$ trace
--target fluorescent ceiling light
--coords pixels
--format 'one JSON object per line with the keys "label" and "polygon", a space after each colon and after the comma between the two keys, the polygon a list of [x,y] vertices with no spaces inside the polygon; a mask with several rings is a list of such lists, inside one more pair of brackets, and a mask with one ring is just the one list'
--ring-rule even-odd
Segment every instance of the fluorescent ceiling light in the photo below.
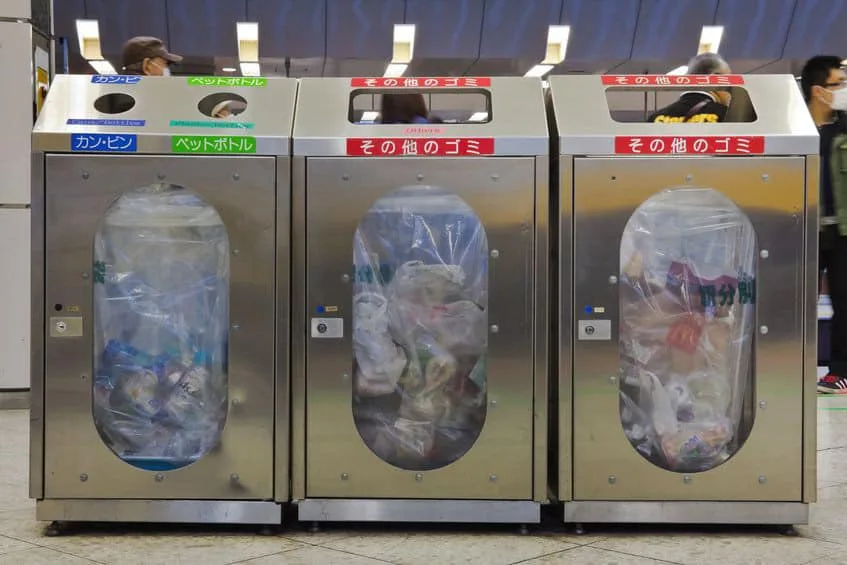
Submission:
{"label": "fluorescent ceiling light", "polygon": [[688,67],[687,65],[683,65],[678,67],[677,67],[666,73],[668,75],[683,75],[687,73],[688,71]]}
{"label": "fluorescent ceiling light", "polygon": [[254,22],[237,22],[237,35],[239,56],[239,60],[243,62],[259,62],[259,24]]}
{"label": "fluorescent ceiling light", "polygon": [[222,72],[232,73],[237,71],[238,70],[234,67],[223,67],[222,70]]}
{"label": "fluorescent ceiling light", "polygon": [[98,74],[103,75],[113,75],[117,74],[116,70],[110,62],[106,60],[90,60],[89,63],[95,70]]}
{"label": "fluorescent ceiling light", "polygon": [[241,62],[240,65],[241,74],[244,76],[261,76],[261,70],[259,62]]}
{"label": "fluorescent ceiling light", "polygon": [[379,112],[375,111],[364,111],[360,121],[365,122],[365,121],[369,122],[373,122],[379,118]]}
{"label": "fluorescent ceiling light", "polygon": [[385,77],[398,77],[402,76],[405,72],[408,66],[407,64],[390,63],[387,66],[386,70],[384,74]]}
{"label": "fluorescent ceiling light", "polygon": [[488,118],[488,112],[476,112],[472,114],[468,120],[470,122],[485,122]]}
{"label": "fluorescent ceiling light", "polygon": [[570,26],[564,25],[552,25],[548,27],[547,47],[545,57],[543,64],[556,65],[564,61],[566,54],[570,31]]}
{"label": "fluorescent ceiling light", "polygon": [[549,64],[538,64],[533,67],[528,71],[526,72],[525,77],[541,77],[547,74],[552,70],[554,66]]}
{"label": "fluorescent ceiling light", "polygon": [[724,30],[724,26],[703,26],[701,33],[700,42],[698,48],[698,54],[709,53],[718,53],[722,37]]}
{"label": "fluorescent ceiling light", "polygon": [[103,60],[100,43],[99,22],[96,20],[76,20],[76,26],[80,52],[83,57],[88,60]]}
{"label": "fluorescent ceiling light", "polygon": [[393,48],[392,63],[410,63],[413,57],[416,28],[415,24],[395,24],[393,34]]}

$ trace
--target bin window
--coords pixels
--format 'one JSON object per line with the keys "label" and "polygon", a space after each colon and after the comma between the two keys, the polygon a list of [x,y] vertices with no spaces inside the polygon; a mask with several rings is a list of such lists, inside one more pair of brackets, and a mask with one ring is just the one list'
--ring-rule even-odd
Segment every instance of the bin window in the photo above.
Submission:
{"label": "bin window", "polygon": [[373,453],[388,463],[405,470],[429,470],[444,467],[459,459],[472,447],[481,432],[486,414],[486,387],[488,267],[488,247],[486,233],[478,217],[462,199],[437,187],[413,186],[400,189],[377,201],[361,221],[354,239],[353,332],[354,367],[353,414],[359,434]]}
{"label": "bin window", "polygon": [[108,209],[94,240],[94,342],[93,417],[102,441],[122,460],[146,470],[168,470],[183,467],[201,458],[218,444],[227,416],[228,377],[227,358],[229,307],[229,243],[226,229],[216,210],[189,190],[174,185],[154,185],[127,192]]}
{"label": "bin window", "polygon": [[349,111],[349,122],[356,124],[477,124],[491,122],[491,108],[490,93],[486,91],[440,89],[436,92],[410,89],[394,89],[389,92],[373,91],[354,91],[351,95]]}
{"label": "bin window", "polygon": [[745,214],[717,190],[681,188],[664,191],[651,198],[635,211],[624,230],[621,243],[620,330],[621,379],[620,392],[620,415],[624,431],[632,446],[651,463],[672,471],[688,473],[710,470],[726,461],[741,449],[752,427],[755,411],[750,409],[754,401],[754,339],[757,245],[753,226]]}
{"label": "bin window", "polygon": [[[742,87],[724,87],[722,92],[710,94],[701,91],[704,87],[689,86],[684,88],[675,87],[658,89],[608,88],[605,93],[610,115],[614,121],[622,123],[639,123],[650,122],[658,124],[673,124],[750,123],[758,120],[747,90]],[[704,100],[706,105],[698,106]]]}

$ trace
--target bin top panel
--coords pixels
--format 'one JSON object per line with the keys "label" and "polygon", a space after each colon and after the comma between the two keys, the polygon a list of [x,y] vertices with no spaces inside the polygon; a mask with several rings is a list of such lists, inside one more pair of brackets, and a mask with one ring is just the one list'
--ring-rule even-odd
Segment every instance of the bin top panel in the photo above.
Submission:
{"label": "bin top panel", "polygon": [[296,79],[247,77],[149,77],[106,75],[58,75],[51,86],[47,99],[33,131],[33,147],[34,151],[72,153],[104,153],[262,155],[289,155],[297,88]]}
{"label": "bin top panel", "polygon": [[[584,75],[580,76],[554,76],[549,78],[550,95],[559,137],[559,151],[561,155],[593,156],[624,155],[628,156],[683,155],[804,155],[817,154],[819,150],[819,136],[795,79],[788,75],[714,75],[706,76],[674,75]],[[617,121],[612,117],[609,100],[620,100],[626,91],[636,91],[641,97],[642,110],[646,101],[654,100],[657,109],[673,102],[684,92],[712,91],[729,87],[735,104],[748,96],[755,112],[754,121],[709,123],[650,123],[643,121]]]}
{"label": "bin top panel", "polygon": [[[401,77],[397,78],[301,78],[294,128],[293,152],[295,156],[401,157],[406,156],[451,157],[486,155],[515,156],[549,155],[549,135],[541,79],[518,77]],[[450,116],[444,116],[444,123],[365,123],[356,117],[368,112],[379,114],[381,94],[422,93],[431,113],[437,117],[443,107],[458,110],[452,117],[460,116],[459,108],[466,113],[463,123],[450,123]]]}

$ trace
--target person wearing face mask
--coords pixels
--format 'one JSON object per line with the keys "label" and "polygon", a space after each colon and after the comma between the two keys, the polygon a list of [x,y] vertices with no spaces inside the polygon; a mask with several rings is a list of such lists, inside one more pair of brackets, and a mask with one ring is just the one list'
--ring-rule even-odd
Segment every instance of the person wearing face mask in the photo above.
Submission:
{"label": "person wearing face mask", "polygon": [[[648,118],[648,122],[661,123],[715,123],[724,121],[731,99],[731,94],[726,90],[704,91],[684,92],[678,101],[657,111]],[[714,53],[706,53],[694,57],[688,64],[688,74],[695,75],[727,74],[731,73],[730,67],[722,57]]]}
{"label": "person wearing face mask", "polygon": [[801,89],[811,115],[820,133],[820,207],[819,258],[821,271],[825,270],[833,314],[831,319],[830,338],[829,373],[817,383],[818,392],[828,394],[847,394],[847,175],[841,172],[847,169],[847,121],[844,114],[847,109],[847,76],[842,66],[842,58],[837,56],[816,56],[805,63],[801,75]]}
{"label": "person wearing face mask", "polygon": [[122,65],[121,74],[128,75],[153,76],[171,76],[170,65],[182,62],[183,57],[170,53],[162,40],[152,37],[136,37],[131,39],[124,44],[122,55]]}

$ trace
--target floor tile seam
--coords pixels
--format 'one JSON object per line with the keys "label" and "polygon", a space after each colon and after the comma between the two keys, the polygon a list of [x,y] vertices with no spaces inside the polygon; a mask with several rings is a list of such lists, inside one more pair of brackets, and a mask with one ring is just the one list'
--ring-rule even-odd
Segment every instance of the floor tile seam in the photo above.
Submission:
{"label": "floor tile seam", "polygon": [[[251,561],[279,555],[303,549],[313,548],[314,546],[297,542],[292,543],[299,543],[299,547],[296,547],[270,553],[249,557],[228,563],[225,565],[238,565],[250,562]],[[285,540],[289,542],[293,540]]]}
{"label": "floor tile seam", "polygon": [[76,558],[81,559],[89,563],[100,565],[108,565],[107,563],[93,559],[89,557],[71,552],[64,549],[39,544],[35,544],[39,549],[43,549],[56,552],[65,555]]}
{"label": "floor tile seam", "polygon": [[368,555],[358,553],[348,550],[344,550],[336,548],[332,548],[323,546],[313,546],[318,548],[345,554],[347,555],[359,557],[373,560],[390,565],[400,565],[395,562],[389,561],[384,559]]}
{"label": "floor tile seam", "polygon": [[536,560],[542,559],[548,557],[557,555],[571,551],[579,548],[586,547],[585,545],[574,545],[574,547],[571,547],[554,551],[531,557],[518,561],[508,564],[511,565],[517,565],[530,562]]}
{"label": "floor tile seam", "polygon": [[[300,539],[296,539],[287,537],[283,531],[281,537],[289,541],[298,543],[302,543],[308,546],[315,547],[321,547],[327,549],[331,549],[333,548],[326,547],[320,543],[316,541],[313,542]],[[326,543],[333,543],[337,541],[342,541],[351,538],[355,536],[355,534],[343,534],[342,537],[334,539],[330,542],[323,542]]]}
{"label": "floor tile seam", "polygon": [[597,543],[602,543],[600,541],[590,544],[590,547],[600,550],[627,556],[631,557],[635,557],[643,559],[647,559],[670,565],[686,565],[681,562],[671,561],[647,555],[631,553],[619,550],[601,547],[594,544]]}

